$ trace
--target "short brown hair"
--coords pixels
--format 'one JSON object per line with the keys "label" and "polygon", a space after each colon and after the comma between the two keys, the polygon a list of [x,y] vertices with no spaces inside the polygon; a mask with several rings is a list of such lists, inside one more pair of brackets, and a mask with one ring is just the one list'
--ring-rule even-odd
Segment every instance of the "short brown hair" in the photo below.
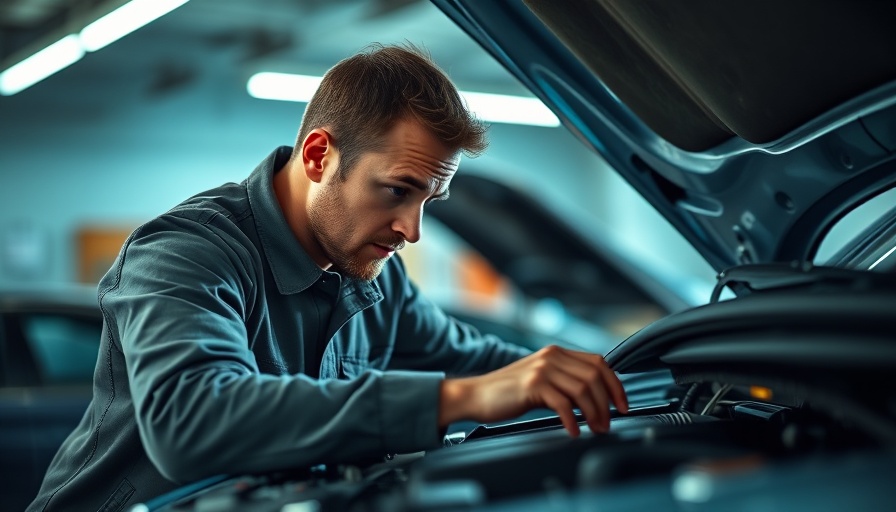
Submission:
{"label": "short brown hair", "polygon": [[294,150],[294,157],[300,153],[302,142],[314,128],[327,128],[334,140],[333,144],[340,152],[339,175],[343,178],[364,152],[376,150],[386,133],[396,122],[409,116],[419,121],[452,152],[462,151],[469,156],[476,156],[487,148],[486,126],[468,111],[453,83],[422,50],[410,44],[398,46],[386,46],[376,43],[367,47],[361,52],[338,63],[328,71],[306,108]]}

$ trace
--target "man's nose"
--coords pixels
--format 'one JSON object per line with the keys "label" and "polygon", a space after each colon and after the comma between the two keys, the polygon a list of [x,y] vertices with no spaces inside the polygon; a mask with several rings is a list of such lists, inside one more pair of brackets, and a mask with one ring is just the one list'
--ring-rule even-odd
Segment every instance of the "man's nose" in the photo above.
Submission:
{"label": "man's nose", "polygon": [[422,207],[408,208],[402,212],[393,222],[393,230],[399,233],[403,236],[404,240],[410,243],[416,243],[421,238],[421,224],[423,211]]}

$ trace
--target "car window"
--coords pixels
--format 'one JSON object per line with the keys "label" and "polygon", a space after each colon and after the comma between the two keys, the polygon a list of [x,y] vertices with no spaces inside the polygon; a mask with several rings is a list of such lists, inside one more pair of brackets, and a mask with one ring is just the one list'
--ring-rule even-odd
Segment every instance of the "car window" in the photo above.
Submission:
{"label": "car window", "polygon": [[40,313],[24,315],[22,319],[22,327],[29,347],[40,375],[40,382],[45,385],[74,384],[87,384],[91,382],[96,361],[101,331],[101,323],[95,320],[75,317],[68,317],[51,314]]}
{"label": "car window", "polygon": [[[843,265],[856,268],[872,268],[893,254],[893,244],[887,245],[887,240],[892,238],[893,225],[896,212],[896,189],[892,189],[874,197],[858,206],[838,220],[823,239],[815,256],[814,264]],[[874,239],[879,239],[879,244],[874,243]]]}

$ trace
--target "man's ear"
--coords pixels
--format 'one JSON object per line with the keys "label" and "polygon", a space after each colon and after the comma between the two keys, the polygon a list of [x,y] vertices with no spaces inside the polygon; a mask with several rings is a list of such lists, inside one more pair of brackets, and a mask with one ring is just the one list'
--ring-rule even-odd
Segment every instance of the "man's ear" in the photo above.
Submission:
{"label": "man's ear", "polygon": [[301,153],[304,171],[307,177],[313,182],[320,183],[327,168],[335,164],[336,160],[335,155],[335,149],[331,143],[331,135],[324,128],[316,128],[309,133],[304,140],[301,147]]}

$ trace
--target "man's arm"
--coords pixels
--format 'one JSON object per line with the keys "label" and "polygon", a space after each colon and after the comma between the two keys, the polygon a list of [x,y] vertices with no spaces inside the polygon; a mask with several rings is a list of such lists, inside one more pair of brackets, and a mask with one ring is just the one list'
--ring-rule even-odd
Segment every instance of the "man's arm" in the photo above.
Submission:
{"label": "man's arm", "polygon": [[556,412],[571,435],[580,434],[572,408],[580,408],[593,432],[606,431],[609,427],[609,406],[611,401],[621,413],[626,413],[628,408],[624,390],[619,380],[600,355],[550,346],[532,354],[528,350],[502,341],[492,336],[483,336],[471,327],[450,318],[418,292],[416,288],[404,275],[404,268],[399,266],[404,283],[401,331],[396,342],[398,349],[393,362],[404,368],[438,370],[460,375],[481,374],[473,377],[445,379],[440,389],[439,426],[444,427],[456,421],[467,420],[490,422],[511,419],[535,408],[550,408]]}
{"label": "man's arm", "polygon": [[579,428],[572,408],[580,408],[592,432],[606,432],[609,428],[609,403],[613,403],[620,412],[628,413],[628,405],[624,390],[618,378],[599,355],[565,349],[555,346],[550,346],[505,367],[481,376],[444,380],[440,392],[439,422],[440,428],[461,420],[492,422],[516,417],[532,409],[546,407],[555,411],[570,434],[575,437],[579,435]]}
{"label": "man's arm", "polygon": [[227,236],[239,236],[238,230],[219,228],[168,216],[145,226],[123,251],[114,280],[101,289],[101,304],[115,342],[127,361],[128,382],[117,382],[123,400],[129,388],[137,425],[146,453],[162,474],[177,483],[223,473],[238,474],[346,461],[388,453],[424,450],[439,445],[436,404],[443,373],[370,371],[352,381],[316,380],[303,375],[275,375],[261,373],[249,344],[265,333],[246,333],[246,319],[258,314],[259,303],[253,304],[256,280],[250,254],[240,250],[246,243],[228,241]]}

